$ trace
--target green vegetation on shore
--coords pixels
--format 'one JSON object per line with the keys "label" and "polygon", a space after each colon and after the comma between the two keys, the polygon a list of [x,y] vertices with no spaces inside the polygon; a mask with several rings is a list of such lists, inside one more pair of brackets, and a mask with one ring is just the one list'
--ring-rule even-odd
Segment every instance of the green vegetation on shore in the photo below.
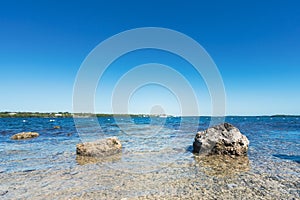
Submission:
{"label": "green vegetation on shore", "polygon": [[[86,117],[95,116],[95,114],[88,113],[84,113],[74,114],[67,112],[53,112],[49,113],[31,112],[0,112],[0,118],[61,118],[80,117]],[[110,117],[114,116],[123,117],[141,117],[145,115],[141,114],[113,114],[96,114],[97,117]]]}
{"label": "green vegetation on shore", "polygon": [[49,113],[31,112],[0,112],[0,118],[31,118],[35,117],[40,118],[60,118],[72,117],[72,114],[67,112],[56,112],[58,113],[53,112]]}

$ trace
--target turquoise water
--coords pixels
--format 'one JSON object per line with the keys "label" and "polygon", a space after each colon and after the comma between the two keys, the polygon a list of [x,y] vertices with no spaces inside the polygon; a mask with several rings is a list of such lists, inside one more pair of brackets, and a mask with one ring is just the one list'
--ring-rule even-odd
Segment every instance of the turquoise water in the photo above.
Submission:
{"label": "turquoise water", "polygon": [[[191,152],[191,146],[193,142],[196,131],[208,128],[210,121],[210,117],[203,117],[199,118],[193,117],[170,117],[166,118],[152,117],[119,118],[107,117],[102,117],[97,119],[102,130],[95,126],[95,119],[82,119],[80,124],[75,124],[73,118],[0,118],[0,172],[4,173],[8,172],[29,171],[43,169],[54,169],[71,168],[77,165],[76,156],[76,144],[82,141],[89,141],[107,137],[116,136],[121,140],[123,147],[123,152],[121,157],[112,161],[107,163],[108,167],[113,167],[124,170],[139,172],[156,170],[177,162],[193,162],[193,155]],[[247,136],[250,142],[249,153],[249,159],[253,166],[258,166],[263,165],[269,160],[277,162],[287,162],[300,163],[300,118],[294,117],[226,117],[225,121],[230,123],[239,128],[241,132]],[[11,136],[22,131],[34,131],[40,134],[38,138],[16,141],[10,139]],[[53,126],[60,126],[60,129],[54,129]]]}

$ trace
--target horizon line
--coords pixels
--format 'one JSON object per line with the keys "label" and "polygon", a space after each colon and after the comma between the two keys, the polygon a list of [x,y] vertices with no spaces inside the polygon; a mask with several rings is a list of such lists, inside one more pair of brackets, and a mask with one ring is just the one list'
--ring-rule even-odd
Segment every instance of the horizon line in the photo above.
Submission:
{"label": "horizon line", "polygon": [[79,113],[74,113],[66,111],[43,112],[35,111],[0,111],[0,114],[5,114],[14,113],[19,114],[23,113],[32,114],[61,114],[63,113],[73,115],[79,114],[86,115],[137,115],[156,116],[163,116],[190,117],[269,117],[276,116],[274,117],[287,116],[300,116],[300,114],[255,114],[256,115],[248,114],[240,114],[242,115],[236,114],[228,114],[223,116],[221,115],[180,115],[166,114],[164,113],[160,114],[132,113],[87,113],[89,112],[83,113],[85,112]]}

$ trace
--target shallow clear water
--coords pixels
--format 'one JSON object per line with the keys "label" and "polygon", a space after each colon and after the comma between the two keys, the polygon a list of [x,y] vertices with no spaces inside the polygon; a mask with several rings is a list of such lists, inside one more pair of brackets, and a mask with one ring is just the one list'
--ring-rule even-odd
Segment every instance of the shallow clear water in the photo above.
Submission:
{"label": "shallow clear water", "polygon": [[[53,169],[71,168],[80,164],[76,159],[76,144],[82,141],[89,141],[107,137],[116,136],[121,140],[123,147],[123,152],[121,156],[105,164],[109,167],[132,172],[146,172],[165,168],[173,164],[185,162],[194,162],[194,157],[191,151],[191,147],[196,131],[208,128],[210,121],[210,117],[184,117],[152,118],[146,117],[124,118],[102,117],[97,119],[101,127],[101,131],[94,125],[95,119],[86,118],[81,120],[76,127],[73,118],[0,118],[0,173],[10,172],[27,171],[52,168]],[[264,166],[268,161],[300,163],[300,118],[294,117],[228,117],[224,120],[239,128],[241,132],[247,136],[250,142],[250,146],[248,155],[252,166],[258,168]],[[11,136],[22,131],[34,131],[40,134],[39,138],[15,141],[10,139]],[[53,126],[60,126],[60,129],[54,129]]]}

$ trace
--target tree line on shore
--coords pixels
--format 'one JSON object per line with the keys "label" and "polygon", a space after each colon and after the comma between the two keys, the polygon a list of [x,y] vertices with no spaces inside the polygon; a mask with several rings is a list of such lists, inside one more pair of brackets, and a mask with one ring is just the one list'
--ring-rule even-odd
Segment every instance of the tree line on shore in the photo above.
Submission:
{"label": "tree line on shore", "polygon": [[102,114],[82,113],[77,113],[75,114],[67,112],[23,112],[0,112],[0,118],[61,118],[80,117],[89,117],[93,116],[100,117],[111,117],[115,116],[126,117],[139,117],[144,116],[146,115],[140,114]]}

